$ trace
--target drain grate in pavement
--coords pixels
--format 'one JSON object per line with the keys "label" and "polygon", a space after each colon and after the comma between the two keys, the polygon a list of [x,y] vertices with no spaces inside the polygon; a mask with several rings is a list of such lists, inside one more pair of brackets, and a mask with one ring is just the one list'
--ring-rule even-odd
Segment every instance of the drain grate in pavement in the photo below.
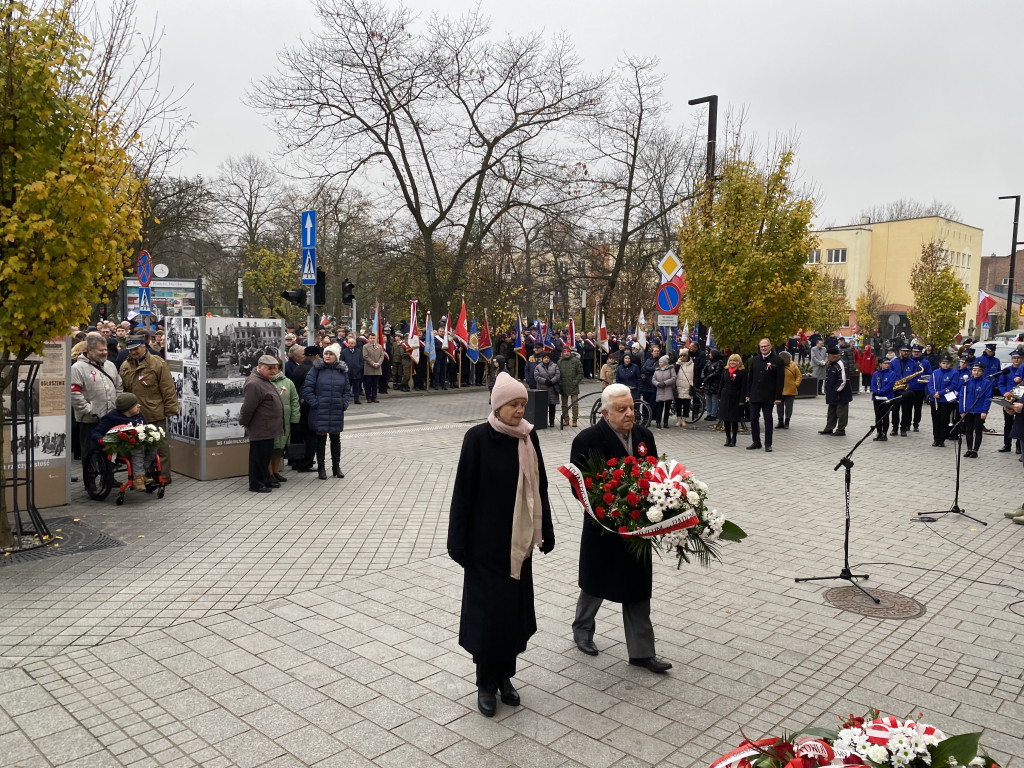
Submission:
{"label": "drain grate in pavement", "polygon": [[913,599],[891,592],[866,587],[873,596],[879,599],[880,603],[876,604],[855,587],[842,587],[828,590],[823,594],[826,602],[842,610],[874,618],[904,620],[918,617],[924,614],[925,606]]}
{"label": "drain grate in pavement", "polygon": [[46,521],[55,539],[43,547],[9,554],[0,558],[0,566],[15,565],[19,563],[36,561],[60,556],[124,546],[123,542],[83,523],[74,521],[70,516]]}

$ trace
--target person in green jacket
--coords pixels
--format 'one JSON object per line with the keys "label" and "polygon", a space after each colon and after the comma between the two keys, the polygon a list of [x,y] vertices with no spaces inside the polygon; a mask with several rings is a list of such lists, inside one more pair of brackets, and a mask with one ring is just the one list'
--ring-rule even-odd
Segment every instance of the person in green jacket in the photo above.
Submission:
{"label": "person in green jacket", "polygon": [[583,364],[578,356],[567,343],[562,349],[561,356],[557,364],[560,371],[560,381],[562,426],[569,426],[569,419],[568,412],[570,398],[572,402],[572,427],[578,426],[578,407],[579,386],[584,376]]}
{"label": "person in green jacket", "polygon": [[280,394],[284,411],[284,422],[285,430],[284,435],[275,438],[269,469],[272,479],[280,483],[288,481],[281,473],[283,456],[290,439],[291,424],[298,424],[300,420],[300,398],[293,382],[286,376],[279,363],[276,372],[270,379],[271,383],[277,388]]}

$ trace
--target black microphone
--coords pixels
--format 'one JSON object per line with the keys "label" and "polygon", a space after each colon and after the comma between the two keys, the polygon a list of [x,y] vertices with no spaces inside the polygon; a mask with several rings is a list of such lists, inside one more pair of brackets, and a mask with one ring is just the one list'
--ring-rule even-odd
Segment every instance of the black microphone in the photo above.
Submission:
{"label": "black microphone", "polygon": [[997,377],[1004,374],[1012,372],[1013,370],[1012,366],[1009,366],[999,371],[986,376],[989,378]]}

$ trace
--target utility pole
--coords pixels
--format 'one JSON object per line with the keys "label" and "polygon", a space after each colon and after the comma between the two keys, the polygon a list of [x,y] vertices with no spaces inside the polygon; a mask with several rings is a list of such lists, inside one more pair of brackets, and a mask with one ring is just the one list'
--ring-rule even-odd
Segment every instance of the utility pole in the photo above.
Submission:
{"label": "utility pole", "polygon": [[1006,312],[1004,324],[1004,331],[1010,331],[1010,317],[1012,313],[1012,309],[1015,279],[1015,256],[1018,245],[1022,244],[1018,239],[1018,228],[1020,209],[1021,195],[1014,195],[1012,196],[1001,196],[997,199],[1013,199],[1015,203],[1012,231],[1012,241],[1011,245],[1007,291]]}
{"label": "utility pole", "polygon": [[708,131],[706,165],[706,176],[709,193],[713,193],[715,174],[715,164],[717,132],[718,95],[708,96],[689,100],[688,105],[693,106],[705,103],[709,104]]}

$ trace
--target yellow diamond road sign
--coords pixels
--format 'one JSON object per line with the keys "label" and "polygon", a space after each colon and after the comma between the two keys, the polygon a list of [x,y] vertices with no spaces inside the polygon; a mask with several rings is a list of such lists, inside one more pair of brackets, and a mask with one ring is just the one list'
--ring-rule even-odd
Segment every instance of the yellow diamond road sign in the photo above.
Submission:
{"label": "yellow diamond road sign", "polygon": [[659,264],[659,268],[665,276],[667,280],[671,279],[681,268],[682,264],[670,249]]}

